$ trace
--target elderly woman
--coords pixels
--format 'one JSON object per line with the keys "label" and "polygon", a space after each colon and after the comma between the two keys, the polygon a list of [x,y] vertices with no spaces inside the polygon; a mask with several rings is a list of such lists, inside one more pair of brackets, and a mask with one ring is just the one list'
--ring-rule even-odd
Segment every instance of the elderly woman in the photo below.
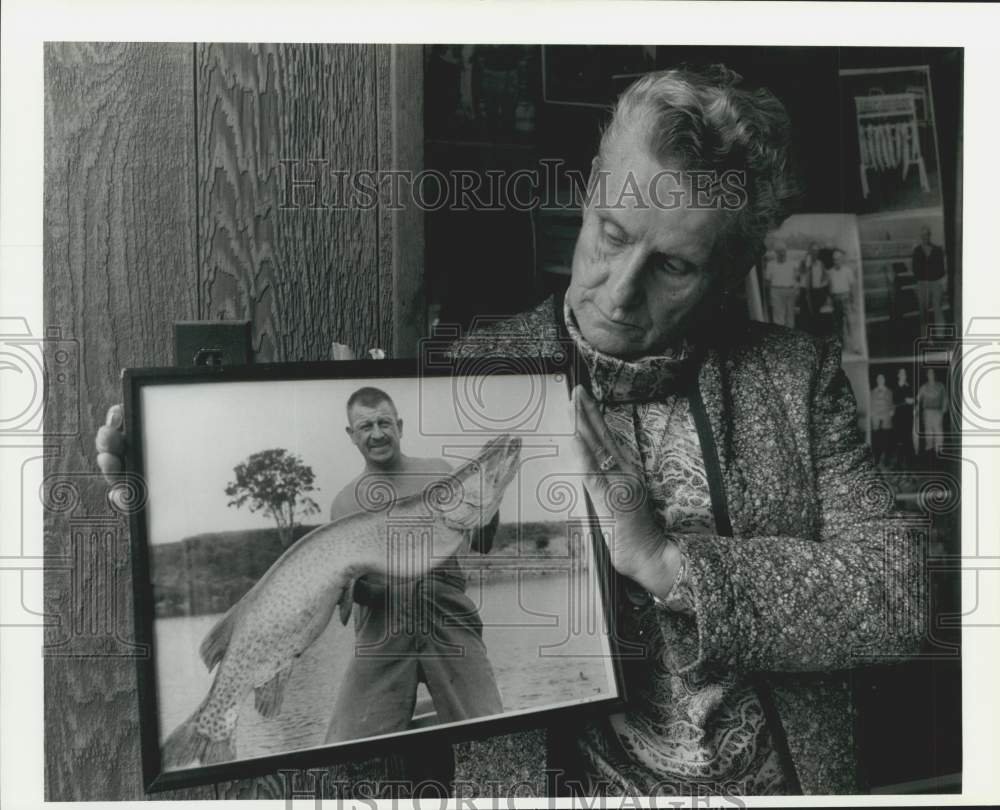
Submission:
{"label": "elderly woman", "polygon": [[[672,70],[643,77],[622,95],[595,160],[567,295],[458,342],[455,356],[546,357],[570,351],[578,357],[582,380],[571,396],[577,424],[576,442],[613,565],[621,619],[617,632],[632,654],[626,666],[628,709],[602,720],[550,732],[553,761],[586,792],[645,795],[825,793],[858,792],[853,743],[854,715],[846,670],[863,662],[913,653],[919,646],[920,558],[890,519],[891,495],[874,476],[869,453],[858,431],[854,398],[841,370],[839,343],[736,317],[725,302],[744,277],[791,188],[786,177],[787,115],[771,93],[742,91],[734,74],[720,68],[705,74]],[[115,471],[121,439],[115,422],[98,436],[99,462],[106,473]],[[606,498],[615,483],[626,485],[629,497]]]}
{"label": "elderly woman", "polygon": [[[595,161],[567,295],[459,343],[455,354],[556,355],[568,349],[578,357],[585,380],[573,392],[578,448],[587,468],[587,485],[602,520],[611,560],[620,577],[623,640],[645,651],[627,667],[628,710],[602,721],[552,733],[553,756],[590,792],[767,794],[858,792],[848,669],[867,660],[910,654],[918,650],[922,601],[920,556],[889,518],[892,496],[876,477],[857,423],[855,400],[840,366],[840,343],[739,318],[726,306],[727,292],[741,283],[791,187],[786,176],[787,115],[772,94],[738,89],[738,77],[719,68],[708,75],[673,70],[638,79],[620,99]],[[617,480],[636,489],[627,506],[605,496]],[[744,181],[739,200],[726,196],[725,178],[735,169]],[[719,180],[708,206],[693,173]]]}

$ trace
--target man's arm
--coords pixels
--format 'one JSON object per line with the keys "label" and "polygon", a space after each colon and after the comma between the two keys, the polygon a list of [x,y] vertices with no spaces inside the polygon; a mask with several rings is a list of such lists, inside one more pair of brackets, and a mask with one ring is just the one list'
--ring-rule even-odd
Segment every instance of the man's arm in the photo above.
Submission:
{"label": "man's arm", "polygon": [[922,638],[922,612],[926,609],[922,550],[891,515],[892,492],[874,471],[870,455],[856,428],[856,404],[848,381],[840,367],[839,352],[829,340],[820,356],[812,402],[813,450],[821,512],[818,539],[781,536],[726,537],[694,534],[671,534],[683,553],[682,571],[673,590],[657,609],[666,642],[668,668],[679,673],[718,666],[739,671],[819,671],[846,668],[892,656],[916,654]]}

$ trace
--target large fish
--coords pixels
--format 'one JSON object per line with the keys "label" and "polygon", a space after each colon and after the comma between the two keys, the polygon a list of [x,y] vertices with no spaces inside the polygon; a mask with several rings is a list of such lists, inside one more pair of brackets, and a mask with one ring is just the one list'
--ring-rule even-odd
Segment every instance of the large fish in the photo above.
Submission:
{"label": "large fish", "polygon": [[195,712],[168,737],[163,747],[163,766],[171,770],[195,763],[203,765],[235,759],[234,740],[240,706],[248,692],[254,688],[256,709],[267,718],[280,712],[284,688],[295,660],[322,634],[338,605],[344,624],[351,613],[353,579],[374,572],[398,581],[423,576],[458,550],[469,531],[489,522],[498,510],[503,493],[517,470],[521,441],[506,434],[487,442],[477,457],[423,489],[422,493],[392,501],[389,509],[354,513],[310,532],[288,549],[247,593],[218,622],[203,641],[199,652],[208,669],[218,666],[209,693]]}

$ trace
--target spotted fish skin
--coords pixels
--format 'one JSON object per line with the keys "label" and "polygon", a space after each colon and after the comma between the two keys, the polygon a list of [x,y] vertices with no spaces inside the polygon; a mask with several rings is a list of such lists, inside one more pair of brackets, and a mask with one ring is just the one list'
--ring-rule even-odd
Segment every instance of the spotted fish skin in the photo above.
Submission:
{"label": "spotted fish skin", "polygon": [[254,688],[256,708],[265,718],[279,714],[285,682],[296,659],[321,635],[339,604],[345,624],[352,604],[351,588],[354,578],[375,572],[396,582],[423,576],[458,550],[469,530],[488,523],[496,513],[505,490],[516,473],[520,455],[521,439],[504,434],[488,442],[474,459],[424,489],[421,494],[395,500],[382,510],[355,513],[316,529],[298,540],[214,626],[199,649],[207,669],[217,668],[211,688],[198,709],[166,739],[162,753],[163,767],[170,769],[228,761],[236,756],[233,742],[243,699]]}

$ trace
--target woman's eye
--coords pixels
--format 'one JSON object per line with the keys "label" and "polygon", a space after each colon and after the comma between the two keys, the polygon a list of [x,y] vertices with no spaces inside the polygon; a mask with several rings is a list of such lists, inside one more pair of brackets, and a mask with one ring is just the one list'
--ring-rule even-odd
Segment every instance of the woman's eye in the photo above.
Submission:
{"label": "woman's eye", "polygon": [[612,228],[606,225],[602,229],[602,234],[605,241],[610,245],[614,247],[621,247],[626,244],[626,240],[623,234]]}
{"label": "woman's eye", "polygon": [[657,267],[660,271],[674,276],[687,275],[691,270],[690,266],[685,262],[667,259],[661,259],[656,263]]}

